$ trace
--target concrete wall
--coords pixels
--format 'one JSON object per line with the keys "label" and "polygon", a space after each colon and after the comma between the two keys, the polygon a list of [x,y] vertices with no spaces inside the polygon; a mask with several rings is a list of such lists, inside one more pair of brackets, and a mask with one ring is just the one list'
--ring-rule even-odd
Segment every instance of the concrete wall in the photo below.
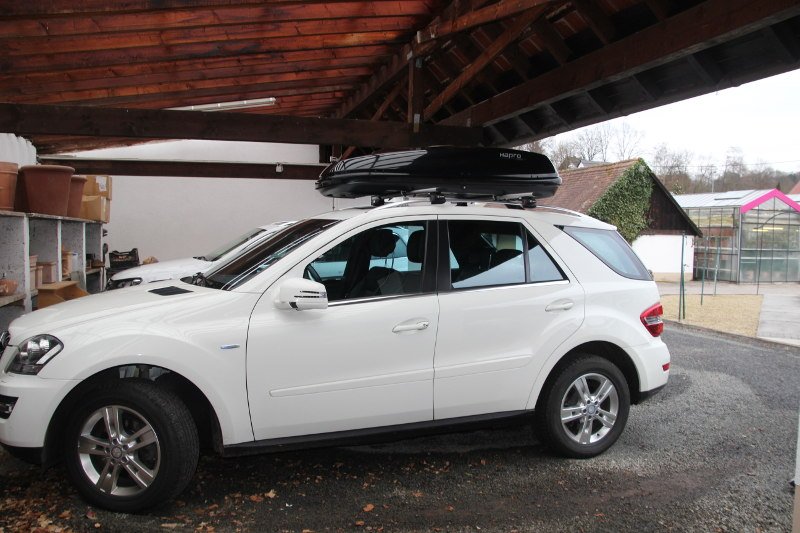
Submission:
{"label": "concrete wall", "polygon": [[[642,235],[633,242],[632,247],[648,269],[653,272],[656,281],[678,281],[680,277],[681,242],[684,238],[680,235]],[[684,275],[686,280],[692,280],[694,252],[692,236],[686,236],[684,252]]]}
{"label": "concrete wall", "polygon": [[[140,259],[151,256],[164,260],[203,254],[254,227],[278,220],[294,220],[332,210],[334,206],[332,199],[323,197],[315,191],[313,181],[120,176],[114,176],[110,223],[106,227],[109,250],[127,250],[138,247]],[[318,146],[236,142],[194,141],[189,140],[152,143],[130,147],[99,150],[74,154],[83,157],[108,158],[226,161],[262,163],[298,163],[313,164],[318,162]],[[355,202],[336,201],[336,207],[366,203],[369,199]]]}

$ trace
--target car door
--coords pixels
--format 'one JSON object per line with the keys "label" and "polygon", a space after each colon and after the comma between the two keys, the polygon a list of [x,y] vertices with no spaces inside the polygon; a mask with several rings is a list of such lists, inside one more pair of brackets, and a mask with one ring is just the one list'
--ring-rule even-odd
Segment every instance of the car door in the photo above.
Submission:
{"label": "car door", "polygon": [[501,217],[454,217],[440,222],[440,241],[447,243],[440,253],[439,288],[440,318],[435,357],[434,412],[436,419],[520,410],[525,408],[535,378],[548,356],[578,329],[584,317],[584,295],[582,287],[565,275],[566,271],[543,246],[541,242],[521,220]]}
{"label": "car door", "polygon": [[[251,318],[248,342],[247,384],[254,432],[256,440],[344,431],[432,420],[433,414],[433,358],[439,311],[435,289],[435,255],[429,252],[435,244],[435,221],[417,217],[382,222],[360,228],[340,237],[291,269],[260,300]],[[323,283],[328,291],[329,305],[328,309],[299,311],[276,309],[270,292],[277,290],[282,281],[292,277],[304,277]]]}

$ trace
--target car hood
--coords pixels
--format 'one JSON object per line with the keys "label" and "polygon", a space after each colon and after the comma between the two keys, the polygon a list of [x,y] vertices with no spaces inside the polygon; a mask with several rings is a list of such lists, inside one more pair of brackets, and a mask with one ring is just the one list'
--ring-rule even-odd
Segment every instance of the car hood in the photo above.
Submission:
{"label": "car hood", "polygon": [[[214,299],[224,299],[232,297],[234,293],[190,285],[180,282],[161,282],[104,292],[75,299],[44,308],[22,316],[13,321],[9,328],[13,344],[29,336],[42,333],[54,333],[61,329],[78,325],[87,322],[108,319],[117,319],[122,315],[146,311],[154,320],[162,314],[175,313],[179,307],[185,307],[186,303],[191,300],[191,308],[210,308],[218,303]],[[200,301],[207,298],[208,302]]]}
{"label": "car hood", "polygon": [[204,271],[211,267],[213,263],[209,261],[192,258],[183,258],[166,261],[130,268],[115,274],[111,279],[115,281],[134,278],[141,278],[143,283],[149,283],[163,280],[174,279],[178,279]]}

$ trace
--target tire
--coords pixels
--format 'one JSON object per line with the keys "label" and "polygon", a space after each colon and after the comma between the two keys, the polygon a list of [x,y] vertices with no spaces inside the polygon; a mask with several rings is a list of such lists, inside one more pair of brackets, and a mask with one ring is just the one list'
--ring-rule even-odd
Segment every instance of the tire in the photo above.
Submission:
{"label": "tire", "polygon": [[[610,361],[596,356],[582,355],[562,369],[543,391],[536,408],[537,432],[554,452],[563,456],[575,458],[589,458],[601,454],[614,444],[624,429],[630,409],[630,395],[628,385],[622,372]],[[564,417],[562,421],[562,408]]]}
{"label": "tire", "polygon": [[78,403],[66,426],[64,456],[67,473],[80,494],[91,504],[116,512],[136,512],[167,501],[181,493],[193,477],[199,457],[198,435],[189,410],[175,394],[163,389],[148,381],[131,379],[112,382],[102,388],[94,390]]}

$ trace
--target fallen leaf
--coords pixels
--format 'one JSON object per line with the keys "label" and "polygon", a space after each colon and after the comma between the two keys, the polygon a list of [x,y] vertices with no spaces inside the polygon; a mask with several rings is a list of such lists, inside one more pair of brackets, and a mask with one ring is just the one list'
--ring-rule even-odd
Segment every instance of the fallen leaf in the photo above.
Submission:
{"label": "fallen leaf", "polygon": [[92,520],[96,519],[97,516],[95,512],[91,510],[88,510],[85,515],[88,519]]}
{"label": "fallen leaf", "polygon": [[360,527],[365,525],[365,521],[363,520],[358,520],[356,521],[355,521],[354,525]]}
{"label": "fallen leaf", "polygon": [[375,507],[374,505],[370,503],[363,507],[363,511],[365,512],[369,512],[373,511]]}
{"label": "fallen leaf", "polygon": [[71,512],[70,510],[66,510],[59,515],[58,518],[62,519],[67,520],[71,518]]}
{"label": "fallen leaf", "polygon": [[423,497],[423,493],[420,491],[414,491],[411,493],[413,497],[418,498],[419,498]]}
{"label": "fallen leaf", "polygon": [[256,494],[249,496],[249,498],[250,501],[258,503],[263,501],[264,499],[263,497],[257,494]]}
{"label": "fallen leaf", "polygon": [[178,527],[180,525],[177,523],[162,523],[161,526],[163,528],[170,529],[174,529]]}
{"label": "fallen leaf", "polygon": [[449,512],[454,512],[454,506],[450,505],[446,507],[446,510]]}
{"label": "fallen leaf", "polygon": [[271,489],[269,492],[265,493],[264,492],[264,496],[268,498],[273,499],[277,496],[277,494],[274,489]]}

